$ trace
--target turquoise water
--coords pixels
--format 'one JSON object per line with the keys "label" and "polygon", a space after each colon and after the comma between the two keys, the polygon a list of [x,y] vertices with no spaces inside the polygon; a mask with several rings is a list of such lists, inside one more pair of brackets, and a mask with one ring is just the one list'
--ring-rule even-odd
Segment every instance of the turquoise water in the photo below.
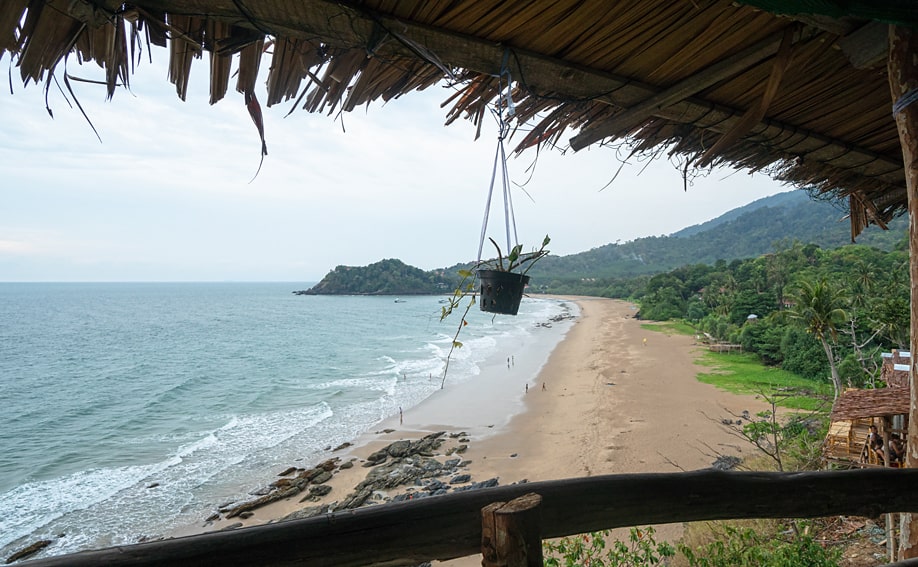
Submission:
{"label": "turquoise water", "polygon": [[[354,438],[380,420],[418,403],[438,389],[446,353],[458,320],[439,323],[440,297],[357,297],[295,296],[290,292],[310,286],[296,283],[54,284],[0,284],[0,558],[40,537],[55,540],[46,555],[139,541],[202,520],[219,504],[246,495],[293,461],[319,462],[333,446]],[[560,301],[524,300],[519,317],[493,317],[476,312],[462,336],[465,346],[450,365],[449,381],[460,381],[475,374],[487,358],[501,352],[502,342],[524,340],[536,325],[567,309]]]}

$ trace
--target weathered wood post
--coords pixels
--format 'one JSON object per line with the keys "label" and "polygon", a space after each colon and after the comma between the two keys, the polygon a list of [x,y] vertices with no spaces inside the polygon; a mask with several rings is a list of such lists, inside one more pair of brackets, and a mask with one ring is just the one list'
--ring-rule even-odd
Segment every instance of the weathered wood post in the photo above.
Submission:
{"label": "weathered wood post", "polygon": [[[892,426],[892,419],[888,416],[882,416],[883,436],[883,466],[887,468],[891,467],[891,454],[890,433]],[[894,562],[896,558],[895,534],[892,513],[885,513],[885,523],[887,547],[887,554],[889,562]]]}
{"label": "weathered wood post", "polygon": [[[910,280],[911,284],[910,338],[910,393],[911,397],[907,443],[907,467],[918,468],[918,385],[915,380],[918,376],[918,309],[918,102],[910,102],[918,92],[918,32],[905,26],[891,25],[889,29],[889,44],[888,71],[891,95],[894,105],[893,117],[897,125],[904,163],[909,219]],[[918,557],[918,520],[913,513],[903,513],[901,518],[900,559]]]}
{"label": "weathered wood post", "polygon": [[482,508],[482,533],[481,550],[483,567],[541,567],[543,563],[541,535],[541,496],[534,493],[528,493],[507,503],[497,501]]}

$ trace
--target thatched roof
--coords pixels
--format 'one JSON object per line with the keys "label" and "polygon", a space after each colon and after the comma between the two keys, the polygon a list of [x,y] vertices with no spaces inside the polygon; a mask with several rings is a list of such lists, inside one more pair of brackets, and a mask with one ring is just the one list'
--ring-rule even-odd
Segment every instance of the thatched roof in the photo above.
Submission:
{"label": "thatched roof", "polygon": [[878,417],[900,415],[908,415],[910,406],[910,392],[908,388],[881,388],[866,390],[850,390],[840,394],[833,407],[831,414],[831,421],[852,420],[873,417]]}
{"label": "thatched roof", "polygon": [[[140,0],[128,3],[111,0],[4,0],[0,9],[0,57],[9,52],[23,82],[46,82],[51,75],[74,75],[75,62],[94,61],[104,68],[110,96],[124,84],[150,44],[169,49],[169,78],[184,99],[191,65],[207,51],[212,103],[224,98],[231,78],[248,101],[266,80],[268,105],[286,102],[293,108],[331,114],[379,99],[385,100],[447,80],[457,91],[447,103],[446,123],[463,116],[479,122],[501,94],[503,79],[511,80],[516,150],[556,145],[578,150],[593,144],[626,144],[626,150],[665,152],[682,159],[687,175],[712,163],[768,172],[775,178],[849,200],[854,236],[870,222],[881,225],[905,210],[906,196],[902,154],[895,124],[886,66],[888,22],[914,27],[918,24],[918,4],[910,0],[879,0],[869,3],[762,0],[649,0],[622,2],[599,0],[460,0],[429,2],[370,0],[353,2],[321,0]],[[273,53],[269,69],[258,70],[264,50]],[[776,14],[806,8],[811,14]]]}

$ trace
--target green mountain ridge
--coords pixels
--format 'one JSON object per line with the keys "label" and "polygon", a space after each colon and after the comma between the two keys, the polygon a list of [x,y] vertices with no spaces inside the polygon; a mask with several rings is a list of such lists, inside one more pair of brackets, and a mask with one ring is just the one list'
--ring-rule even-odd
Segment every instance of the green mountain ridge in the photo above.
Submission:
{"label": "green mountain ridge", "polygon": [[795,206],[801,203],[801,196],[806,193],[802,191],[789,191],[772,196],[756,200],[746,205],[731,210],[711,220],[685,228],[669,235],[675,237],[688,237],[698,233],[706,231],[734,220],[744,215],[764,207],[774,207]]}
{"label": "green mountain ridge", "polygon": [[[657,274],[687,265],[706,264],[760,256],[790,245],[794,241],[832,249],[851,243],[849,222],[845,212],[837,203],[812,199],[804,190],[794,190],[762,199],[730,211],[712,220],[680,230],[668,236],[650,236],[623,243],[607,244],[587,251],[565,256],[547,256],[530,270],[534,290],[545,292],[582,293],[587,294],[604,280]],[[471,267],[465,263],[426,272],[395,259],[388,259],[363,267],[338,266],[312,288],[294,293],[341,295],[367,294],[404,295],[450,293],[459,281],[458,270]],[[871,226],[858,237],[857,243],[889,251],[907,234],[908,218],[900,217],[889,224],[889,231]]]}

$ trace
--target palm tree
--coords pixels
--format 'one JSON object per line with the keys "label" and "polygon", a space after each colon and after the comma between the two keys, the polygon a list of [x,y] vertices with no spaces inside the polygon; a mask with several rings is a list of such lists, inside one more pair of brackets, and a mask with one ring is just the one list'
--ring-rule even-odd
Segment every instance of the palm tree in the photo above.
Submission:
{"label": "palm tree", "polygon": [[849,304],[846,292],[841,288],[828,283],[824,278],[818,281],[801,280],[787,298],[794,304],[777,314],[803,327],[820,341],[829,363],[834,390],[834,397],[837,398],[842,388],[841,381],[835,363],[835,357],[829,339],[835,342],[839,328],[850,318],[845,308]]}

